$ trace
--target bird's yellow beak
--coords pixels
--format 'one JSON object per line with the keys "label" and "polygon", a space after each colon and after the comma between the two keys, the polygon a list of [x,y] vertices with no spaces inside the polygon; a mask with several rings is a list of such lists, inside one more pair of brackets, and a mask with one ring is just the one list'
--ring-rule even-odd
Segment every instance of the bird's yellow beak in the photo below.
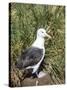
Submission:
{"label": "bird's yellow beak", "polygon": [[51,40],[51,36],[46,33],[46,37],[50,38]]}

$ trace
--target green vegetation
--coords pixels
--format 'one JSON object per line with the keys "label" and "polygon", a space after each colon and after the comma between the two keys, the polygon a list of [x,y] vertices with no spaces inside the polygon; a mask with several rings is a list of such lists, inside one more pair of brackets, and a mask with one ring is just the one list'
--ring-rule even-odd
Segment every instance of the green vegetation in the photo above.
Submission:
{"label": "green vegetation", "polygon": [[65,47],[64,43],[66,42],[64,42],[65,36],[64,38],[65,30],[65,8],[64,6],[60,6],[44,5],[28,4],[24,4],[12,3],[11,6],[11,12],[9,14],[11,17],[11,30],[10,28],[11,32],[11,63],[12,61],[11,65],[16,62],[18,56],[20,55],[22,49],[22,51],[23,51],[32,44],[36,37],[36,33],[38,28],[42,28],[42,27],[46,29],[49,34],[51,35],[52,39],[50,40],[46,39],[45,45],[46,49],[46,54],[45,61],[48,65],[45,66],[44,70],[46,70],[50,75],[53,82],[53,84],[60,84],[64,83],[65,75],[64,76],[65,72],[65,50],[64,52]]}

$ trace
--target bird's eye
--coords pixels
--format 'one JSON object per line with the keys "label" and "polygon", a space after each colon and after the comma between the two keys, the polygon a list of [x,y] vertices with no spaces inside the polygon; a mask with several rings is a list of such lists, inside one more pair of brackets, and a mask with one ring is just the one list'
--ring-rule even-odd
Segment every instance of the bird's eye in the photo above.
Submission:
{"label": "bird's eye", "polygon": [[42,31],[42,33],[43,33],[43,32]]}

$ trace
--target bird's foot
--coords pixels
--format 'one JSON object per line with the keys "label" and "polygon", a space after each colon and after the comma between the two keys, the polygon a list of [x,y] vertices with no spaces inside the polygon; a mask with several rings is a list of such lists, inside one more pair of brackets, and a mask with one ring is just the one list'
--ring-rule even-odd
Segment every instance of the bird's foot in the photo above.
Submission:
{"label": "bird's foot", "polygon": [[39,78],[41,78],[45,76],[46,74],[46,73],[42,71],[41,70],[37,76]]}

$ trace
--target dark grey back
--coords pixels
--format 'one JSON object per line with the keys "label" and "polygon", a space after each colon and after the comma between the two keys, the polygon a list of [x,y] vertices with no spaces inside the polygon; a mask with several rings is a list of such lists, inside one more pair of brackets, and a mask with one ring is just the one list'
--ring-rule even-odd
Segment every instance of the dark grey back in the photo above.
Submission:
{"label": "dark grey back", "polygon": [[30,66],[37,64],[41,59],[43,55],[43,49],[35,48],[36,47],[31,47],[27,49],[26,48],[25,52],[21,53],[21,55],[17,63],[17,67],[20,69]]}

